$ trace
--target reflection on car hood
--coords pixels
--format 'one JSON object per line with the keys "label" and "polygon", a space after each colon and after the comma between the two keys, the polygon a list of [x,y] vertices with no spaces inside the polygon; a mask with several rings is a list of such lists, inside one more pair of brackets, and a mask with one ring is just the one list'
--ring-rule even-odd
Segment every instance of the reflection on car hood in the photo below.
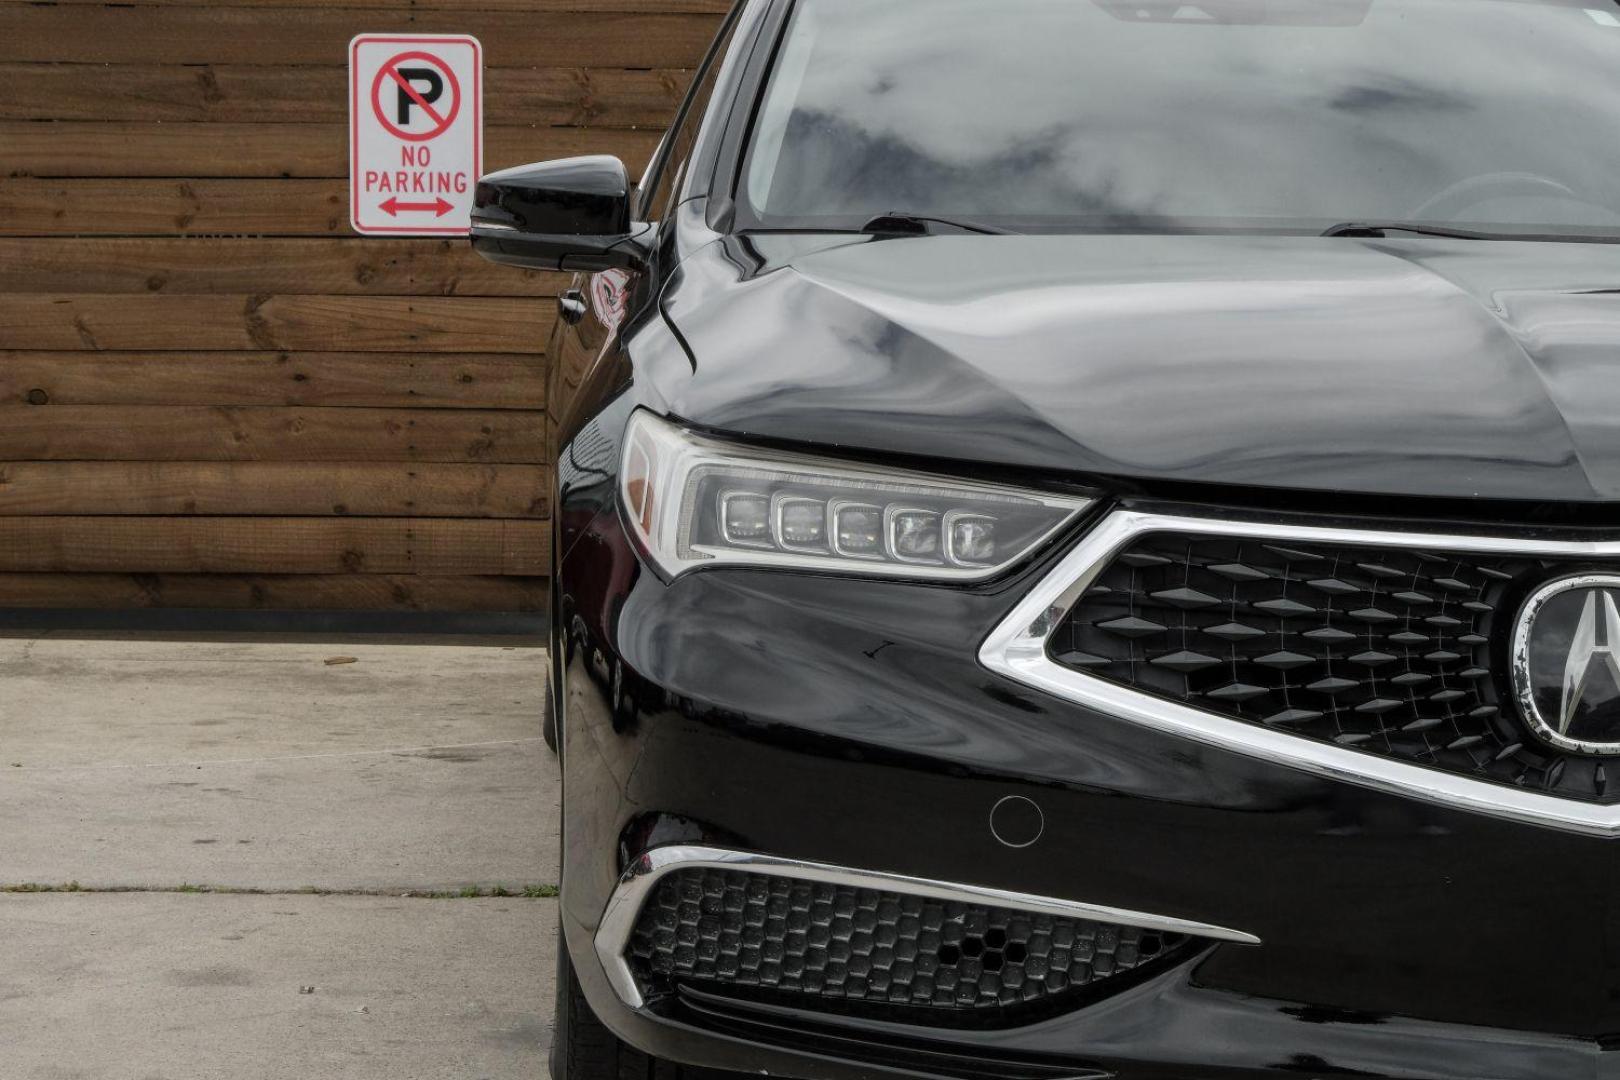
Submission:
{"label": "reflection on car hood", "polygon": [[647,372],[671,411],[696,423],[742,434],[1078,474],[1399,495],[1586,501],[1620,497],[1620,247],[1583,244],[1257,237],[936,236],[863,242],[822,237],[729,239],[691,255],[666,307],[692,352],[690,368]]}

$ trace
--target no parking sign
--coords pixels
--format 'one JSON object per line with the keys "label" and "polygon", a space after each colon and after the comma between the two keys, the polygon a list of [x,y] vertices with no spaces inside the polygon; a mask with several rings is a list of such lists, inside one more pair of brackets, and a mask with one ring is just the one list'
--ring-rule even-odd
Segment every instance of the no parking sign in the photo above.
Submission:
{"label": "no parking sign", "polygon": [[351,40],[349,66],[351,221],[356,233],[392,235],[463,235],[468,232],[473,188],[482,170],[482,54],[478,40],[462,35],[362,34]]}

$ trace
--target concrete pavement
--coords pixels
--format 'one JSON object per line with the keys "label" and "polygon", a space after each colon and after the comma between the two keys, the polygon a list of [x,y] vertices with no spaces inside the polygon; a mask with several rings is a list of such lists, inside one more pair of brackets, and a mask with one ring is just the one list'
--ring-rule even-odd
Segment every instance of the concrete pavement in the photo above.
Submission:
{"label": "concrete pavement", "polygon": [[0,896],[0,1030],[6,1031],[0,1075],[31,1080],[223,1080],[541,1080],[550,1035],[554,903],[511,899],[413,900],[360,897],[74,894]]}
{"label": "concrete pavement", "polygon": [[[220,1077],[539,1078],[549,1040],[554,902],[546,899],[402,899],[404,891],[548,891],[556,871],[556,770],[538,734],[542,653],[501,647],[28,640],[0,638],[0,888],[14,890],[0,897],[0,1029],[7,1032],[0,1074],[31,1080],[188,1080]],[[15,890],[68,883],[89,891],[23,895]],[[197,886],[270,895],[176,893]],[[305,889],[362,892],[354,896],[301,895]]]}

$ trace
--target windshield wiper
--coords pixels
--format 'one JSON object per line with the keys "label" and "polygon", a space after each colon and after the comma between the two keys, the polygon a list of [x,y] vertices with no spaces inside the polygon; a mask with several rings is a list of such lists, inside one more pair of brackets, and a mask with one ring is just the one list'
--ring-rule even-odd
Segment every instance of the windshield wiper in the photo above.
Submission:
{"label": "windshield wiper", "polygon": [[931,226],[944,226],[971,233],[990,235],[1015,235],[1014,231],[984,224],[936,216],[921,215],[892,211],[877,216],[866,222],[859,230],[864,233],[905,235],[930,235],[933,231]]}
{"label": "windshield wiper", "polygon": [[1487,241],[1563,242],[1584,243],[1620,243],[1619,235],[1499,233],[1393,221],[1369,221],[1364,222],[1346,222],[1334,225],[1319,234],[1325,237],[1350,237],[1383,238],[1390,232],[1400,232],[1435,237]]}

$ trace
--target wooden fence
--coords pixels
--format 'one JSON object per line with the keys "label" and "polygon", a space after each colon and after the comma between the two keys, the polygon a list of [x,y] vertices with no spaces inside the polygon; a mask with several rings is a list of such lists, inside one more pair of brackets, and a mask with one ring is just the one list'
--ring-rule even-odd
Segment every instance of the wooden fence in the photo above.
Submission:
{"label": "wooden fence", "polygon": [[533,611],[544,607],[548,560],[545,348],[559,280],[485,265],[460,242],[356,238],[347,220],[346,44],[358,32],[455,32],[476,35],[485,47],[486,168],[587,152],[618,153],[636,170],[646,161],[728,3],[724,0],[275,0],[0,3],[0,607],[194,607]]}

